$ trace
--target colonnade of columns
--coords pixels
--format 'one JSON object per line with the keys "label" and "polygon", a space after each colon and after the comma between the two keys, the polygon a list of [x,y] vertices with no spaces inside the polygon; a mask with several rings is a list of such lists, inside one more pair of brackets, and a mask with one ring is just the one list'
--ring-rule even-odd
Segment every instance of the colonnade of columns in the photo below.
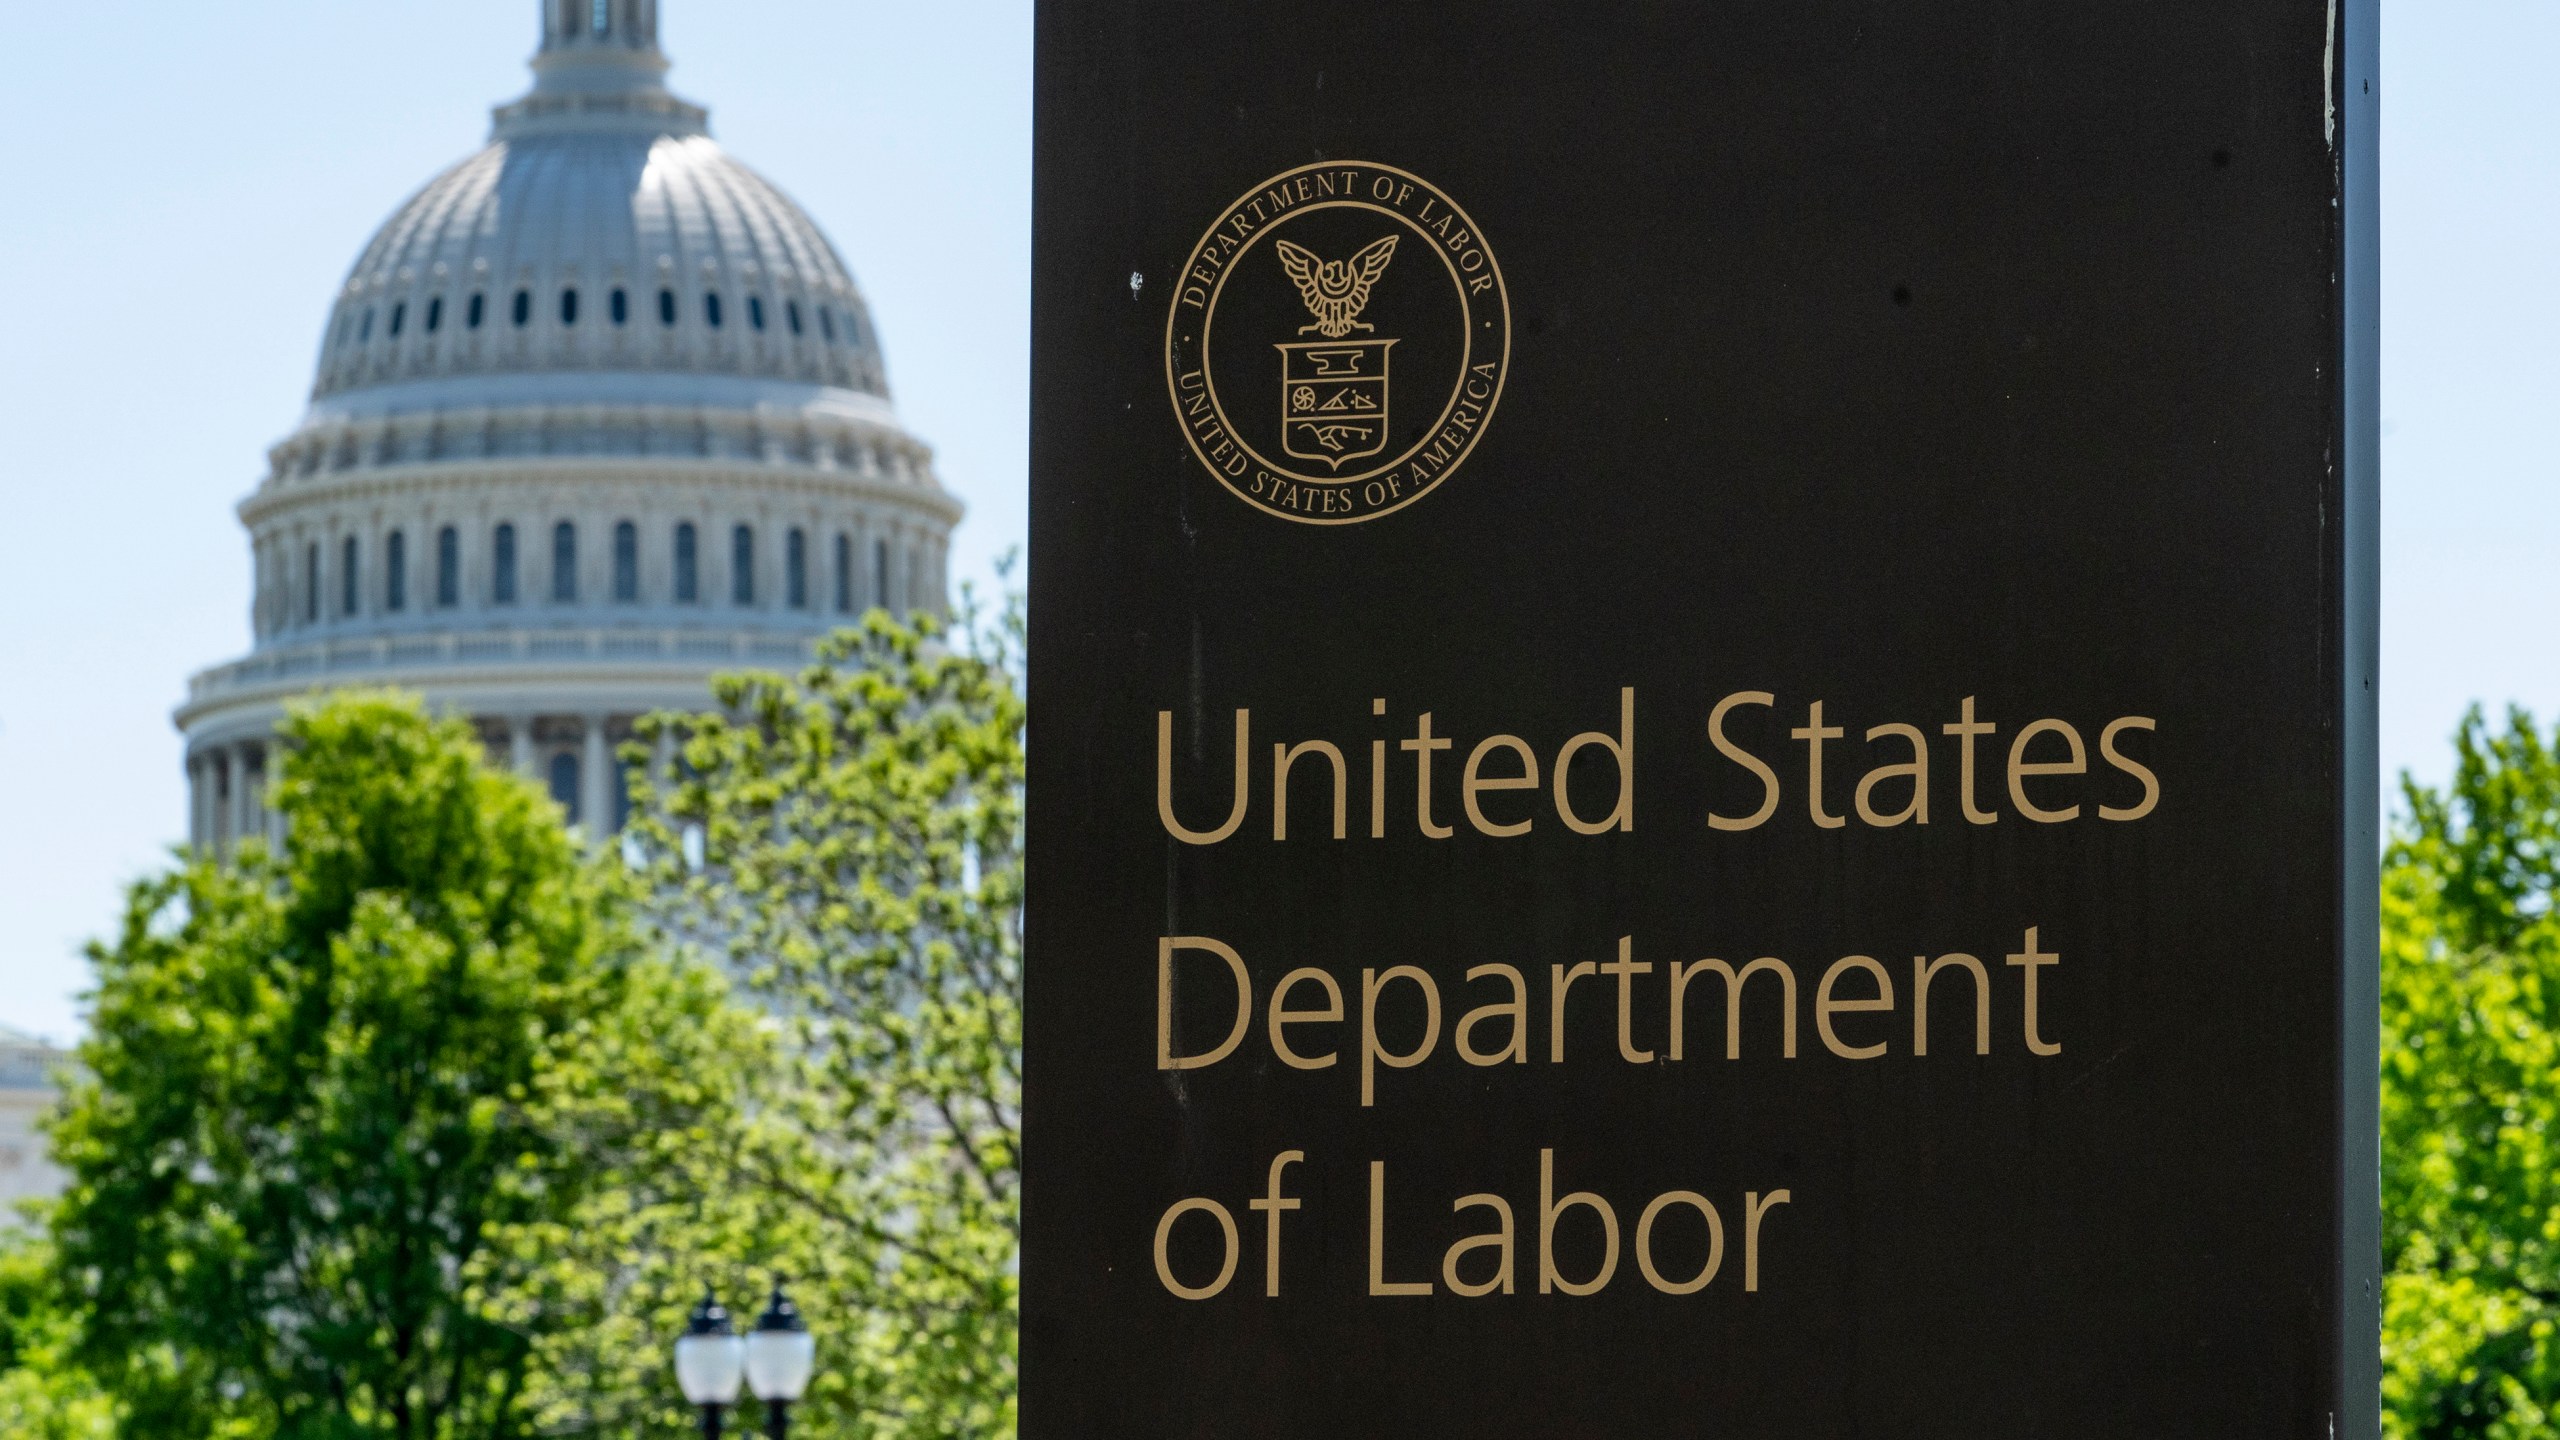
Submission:
{"label": "colonnade of columns", "polygon": [[282,841],[281,817],[267,804],[269,743],[253,739],[199,748],[187,759],[190,793],[190,844],[226,856],[242,838],[264,838],[271,846]]}
{"label": "colonnade of columns", "polygon": [[[624,813],[623,777],[616,751],[630,736],[637,716],[597,711],[570,715],[518,713],[482,720],[483,736],[504,735],[504,762],[519,774],[545,788],[566,810],[571,823],[598,837],[619,831]],[[662,764],[670,748],[662,741],[659,748]]]}
{"label": "colonnade of columns", "polygon": [[[521,713],[476,719],[493,763],[502,763],[553,795],[567,813],[570,823],[599,838],[619,830],[627,808],[617,750],[631,736],[636,715],[594,710],[577,714]],[[267,803],[274,747],[268,739],[201,745],[188,756],[190,845],[220,857],[229,857],[239,839],[254,837],[280,848],[285,837],[282,817]],[[662,738],[657,747],[657,769],[672,763],[672,745]]]}

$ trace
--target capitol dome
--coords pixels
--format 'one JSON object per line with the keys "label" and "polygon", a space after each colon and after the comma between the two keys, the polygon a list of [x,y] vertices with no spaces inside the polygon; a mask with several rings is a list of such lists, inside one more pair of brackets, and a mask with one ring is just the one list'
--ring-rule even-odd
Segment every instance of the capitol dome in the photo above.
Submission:
{"label": "capitol dome", "polygon": [[558,117],[502,112],[493,143],[432,181],[378,231],[343,285],[324,343],[314,397],[325,412],[344,408],[332,398],[362,391],[411,391],[423,381],[589,371],[751,375],[878,396],[884,393],[879,355],[853,282],[823,234],[789,199],[703,134],[698,110],[672,106],[647,125],[564,131]]}
{"label": "capitol dome", "polygon": [[871,608],[935,611],[943,605],[948,534],[962,512],[892,408],[879,340],[850,271],[806,212],[710,138],[705,110],[667,91],[656,0],[542,0],[533,90],[495,111],[490,143],[422,187],[378,229],[336,292],[303,421],[269,452],[267,475],[240,507],[255,567],[249,655],[195,676],[175,719],[188,738],[192,842],[217,849],[274,825],[263,804],[270,736],[290,700],[333,685],[398,685],[475,721],[494,752],[547,783],[573,820],[598,833],[619,824],[624,804],[610,752],[643,712],[707,706],[712,673],[802,662],[815,637]]}

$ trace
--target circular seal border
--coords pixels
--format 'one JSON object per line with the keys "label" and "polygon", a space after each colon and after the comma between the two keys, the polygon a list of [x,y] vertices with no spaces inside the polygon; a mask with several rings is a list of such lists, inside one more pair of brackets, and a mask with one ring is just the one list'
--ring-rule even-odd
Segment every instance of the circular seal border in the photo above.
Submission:
{"label": "circular seal border", "polygon": [[[1342,159],[1297,166],[1256,184],[1218,214],[1185,259],[1166,315],[1165,374],[1175,419],[1194,457],[1230,492],[1258,510],[1304,525],[1348,525],[1394,513],[1433,492],[1468,460],[1499,405],[1508,375],[1512,330],[1506,282],[1494,249],[1472,217],[1440,188],[1407,170],[1373,161]],[[1254,218],[1241,244],[1202,281],[1203,256],[1220,235],[1270,191],[1301,176],[1336,170],[1393,180],[1384,195],[1371,179],[1368,196],[1302,201],[1286,210],[1356,207],[1385,213],[1429,244],[1454,279],[1464,315],[1465,348],[1450,396],[1421,438],[1385,462],[1357,474],[1336,477],[1311,475],[1274,463],[1228,421],[1204,355],[1219,296],[1236,259],[1255,246],[1275,221]],[[1424,483],[1406,492],[1395,475],[1444,433],[1465,396],[1466,377],[1496,343],[1481,332],[1499,329],[1491,390],[1458,446]],[[1441,206],[1482,255],[1491,281],[1490,305],[1472,299],[1455,257],[1421,220],[1398,207],[1409,198]],[[1307,514],[1253,492],[1258,481],[1272,494],[1284,485],[1317,491],[1346,490],[1356,501],[1383,484],[1390,493],[1350,514]],[[1249,462],[1246,477],[1232,476],[1213,456],[1192,416],[1180,377],[1195,372],[1216,424],[1212,436],[1232,444]],[[1180,323],[1188,306],[1199,318],[1188,334]],[[1206,289],[1196,303],[1185,298]]]}

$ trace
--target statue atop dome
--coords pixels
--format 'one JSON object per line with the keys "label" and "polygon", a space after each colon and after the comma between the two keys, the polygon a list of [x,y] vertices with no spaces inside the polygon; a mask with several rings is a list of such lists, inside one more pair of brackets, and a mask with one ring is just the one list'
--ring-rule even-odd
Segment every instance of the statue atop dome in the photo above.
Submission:
{"label": "statue atop dome", "polygon": [[540,0],[542,35],[540,50],[542,55],[614,51],[658,55],[658,8],[656,0]]}
{"label": "statue atop dome", "polygon": [[493,138],[501,139],[550,131],[627,128],[653,134],[696,135],[707,133],[707,111],[672,95],[663,83],[670,64],[658,46],[657,0],[540,0],[543,38],[531,64],[537,78],[531,94],[494,110]]}

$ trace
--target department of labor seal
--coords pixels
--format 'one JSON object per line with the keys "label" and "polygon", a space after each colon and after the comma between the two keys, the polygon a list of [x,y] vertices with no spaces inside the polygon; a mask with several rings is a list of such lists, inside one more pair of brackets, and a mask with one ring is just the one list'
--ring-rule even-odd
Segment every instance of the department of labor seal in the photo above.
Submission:
{"label": "department of labor seal", "polygon": [[1166,371],[1174,411],[1195,456],[1234,494],[1263,511],[1306,523],[1341,524],[1370,519],[1414,502],[1460,468],[1480,439],[1502,392],[1509,356],[1509,309],[1500,269],[1480,229],[1446,194],[1411,173],[1373,162],[1335,161],[1292,169],[1245,193],[1211,224],[1182,269],[1166,324]]}

